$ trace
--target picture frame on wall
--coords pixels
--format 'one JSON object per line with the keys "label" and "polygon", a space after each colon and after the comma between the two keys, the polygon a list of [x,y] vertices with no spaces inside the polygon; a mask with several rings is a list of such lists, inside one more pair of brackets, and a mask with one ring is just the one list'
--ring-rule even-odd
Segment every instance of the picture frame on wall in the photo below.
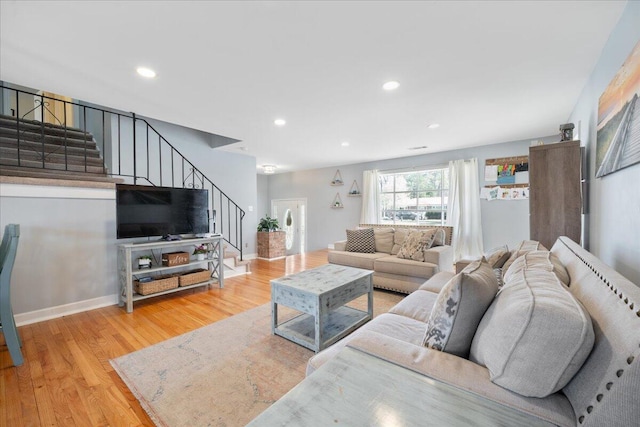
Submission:
{"label": "picture frame on wall", "polygon": [[639,40],[621,67],[599,98],[598,111],[596,152],[596,178],[599,178],[640,162],[640,42]]}

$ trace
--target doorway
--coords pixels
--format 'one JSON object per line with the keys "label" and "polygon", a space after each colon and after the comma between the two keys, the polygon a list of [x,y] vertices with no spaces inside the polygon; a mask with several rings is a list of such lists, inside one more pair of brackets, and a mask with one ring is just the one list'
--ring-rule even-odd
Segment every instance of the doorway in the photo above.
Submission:
{"label": "doorway", "polygon": [[276,199],[271,202],[272,217],[278,219],[280,230],[285,231],[286,235],[285,243],[286,251],[286,256],[305,253],[306,249],[306,199]]}

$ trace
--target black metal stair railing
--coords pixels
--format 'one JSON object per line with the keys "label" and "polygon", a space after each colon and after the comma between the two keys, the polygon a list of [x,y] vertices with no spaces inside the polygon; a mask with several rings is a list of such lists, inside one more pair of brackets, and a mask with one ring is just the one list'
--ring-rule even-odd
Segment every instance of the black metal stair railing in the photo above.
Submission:
{"label": "black metal stair railing", "polygon": [[[5,149],[11,156],[0,155],[0,166],[26,168],[49,171],[119,177],[130,183],[160,186],[207,189],[210,197],[210,209],[216,212],[215,231],[221,235],[227,243],[239,251],[241,260],[243,254],[242,225],[245,211],[241,208],[146,120],[130,113],[104,109],[93,105],[63,100],[10,87],[0,84],[0,102],[11,102],[10,108],[4,107],[2,112],[11,110],[12,116],[0,115],[0,150]],[[52,112],[56,103],[61,103],[63,117],[59,118]],[[21,108],[20,97],[35,103]],[[98,160],[95,150],[103,156]],[[46,123],[48,119],[58,123]]]}

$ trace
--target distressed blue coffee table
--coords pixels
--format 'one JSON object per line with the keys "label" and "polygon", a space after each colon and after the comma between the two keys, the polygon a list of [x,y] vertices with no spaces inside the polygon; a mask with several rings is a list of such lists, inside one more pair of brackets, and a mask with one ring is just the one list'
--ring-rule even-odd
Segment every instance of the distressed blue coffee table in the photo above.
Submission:
{"label": "distressed blue coffee table", "polygon": [[[373,298],[372,271],[339,265],[329,264],[313,269],[271,280],[272,332],[305,347],[317,352],[327,347],[353,331],[371,319],[373,315]],[[278,305],[284,305],[302,313],[284,323],[278,323]],[[368,311],[364,311],[345,306],[347,303],[368,293]]]}

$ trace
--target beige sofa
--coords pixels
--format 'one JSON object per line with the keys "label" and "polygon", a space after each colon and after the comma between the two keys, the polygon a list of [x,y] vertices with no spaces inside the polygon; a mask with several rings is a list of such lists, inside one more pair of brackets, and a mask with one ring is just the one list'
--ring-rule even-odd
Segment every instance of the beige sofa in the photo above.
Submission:
{"label": "beige sofa", "polygon": [[[550,250],[564,271],[564,279],[556,272],[559,281],[568,280],[568,287],[557,282],[557,292],[566,292],[587,315],[583,322],[592,330],[590,338],[582,349],[586,358],[578,361],[573,367],[575,371],[561,383],[562,388],[543,397],[528,397],[497,384],[503,374],[463,357],[425,347],[423,341],[431,310],[438,296],[434,291],[449,281],[453,273],[438,273],[417,291],[409,295],[387,313],[379,316],[349,336],[311,358],[308,363],[307,375],[311,375],[347,346],[383,360],[462,389],[559,426],[623,426],[640,425],[640,405],[637,400],[640,387],[640,289],[594,256],[566,237],[560,237]],[[550,369],[543,367],[543,361],[536,358],[536,351],[548,352],[552,337],[565,339],[565,322],[559,321],[549,328],[542,327],[538,331],[530,321],[527,327],[539,344],[529,347],[527,353],[515,354],[519,347],[508,349],[494,349],[500,357],[505,356],[520,358],[512,363],[530,363],[533,371],[515,379],[528,388],[527,382],[545,381],[556,363],[554,358]],[[516,285],[509,285],[505,276],[505,284],[484,314],[473,339],[470,358],[481,357],[477,342],[483,339],[500,340],[502,335],[514,327],[509,322],[497,323],[499,333],[490,326],[501,300]],[[566,350],[562,343],[560,349],[574,355],[573,344],[567,339]],[[510,304],[517,316],[523,311],[520,304]],[[527,289],[534,297],[536,290],[534,286]],[[523,270],[530,277],[534,277],[536,273]],[[538,304],[537,296],[531,300]],[[383,387],[396,387],[392,383]],[[533,373],[531,379],[524,378]]]}
{"label": "beige sofa", "polygon": [[[359,228],[374,228],[376,244],[376,253],[368,253],[350,252],[346,250],[346,240],[335,242],[334,249],[329,251],[328,258],[329,263],[350,266],[374,271],[373,278],[374,287],[408,294],[416,290],[428,279],[440,271],[453,271],[453,250],[451,246],[453,227],[445,226],[435,226],[360,224]],[[425,262],[398,258],[397,253],[409,231],[416,229],[425,230],[442,228],[445,233],[444,245],[436,246],[424,251]]]}

